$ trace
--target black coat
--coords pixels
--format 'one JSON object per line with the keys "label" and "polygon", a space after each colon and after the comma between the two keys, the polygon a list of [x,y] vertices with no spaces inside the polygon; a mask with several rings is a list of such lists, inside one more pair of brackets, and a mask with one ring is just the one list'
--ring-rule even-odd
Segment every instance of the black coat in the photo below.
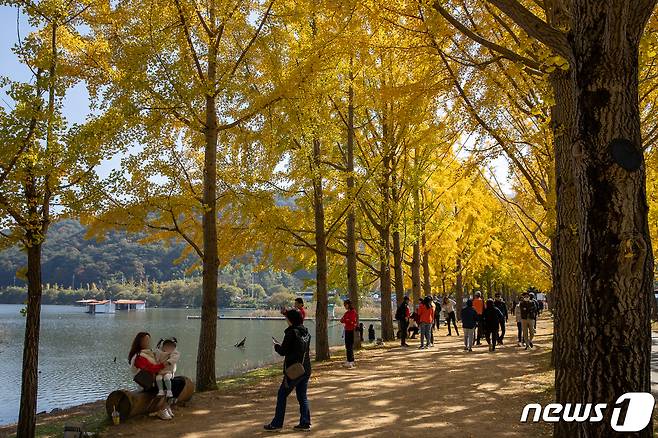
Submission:
{"label": "black coat", "polygon": [[501,300],[500,301],[496,300],[494,301],[494,305],[498,308],[505,318],[505,321],[509,320],[508,319],[508,312],[507,307],[505,302]]}
{"label": "black coat", "polygon": [[284,338],[281,344],[274,344],[275,351],[280,355],[285,356],[284,363],[284,375],[286,368],[296,363],[302,363],[306,372],[306,376],[311,376],[311,371],[310,350],[311,336],[308,331],[302,324],[298,326],[289,326],[284,332]]}
{"label": "black coat", "polygon": [[497,330],[501,323],[503,325],[505,320],[503,315],[500,311],[496,306],[486,307],[483,313],[483,318],[485,327],[489,330],[493,331]]}

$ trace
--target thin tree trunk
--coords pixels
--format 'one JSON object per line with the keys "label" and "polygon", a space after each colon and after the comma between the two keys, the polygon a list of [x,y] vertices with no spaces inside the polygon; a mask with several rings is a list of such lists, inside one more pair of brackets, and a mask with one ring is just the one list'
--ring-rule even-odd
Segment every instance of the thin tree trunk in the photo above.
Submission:
{"label": "thin tree trunk", "polygon": [[412,280],[412,294],[414,303],[418,301],[419,298],[421,298],[421,265],[420,244],[418,239],[412,244],[411,278]]}
{"label": "thin tree trunk", "polygon": [[[196,377],[196,390],[201,391],[217,389],[216,376],[216,360],[215,356],[217,337],[217,289],[218,269],[219,265],[217,243],[217,163],[218,123],[214,96],[207,94],[205,108],[206,124],[204,132],[205,142],[204,146],[203,201],[204,209],[202,218],[203,236],[203,257],[201,322],[198,347]],[[216,51],[212,47],[209,54],[208,73],[208,80],[214,83],[216,76]]]}
{"label": "thin tree trunk", "polygon": [[456,275],[455,294],[456,304],[457,302],[456,316],[457,320],[461,321],[461,310],[463,307],[463,278],[461,258],[458,256],[456,266]]}
{"label": "thin tree trunk", "polygon": [[[19,410],[19,418],[17,428],[17,438],[31,438],[35,436],[38,383],[38,361],[40,326],[40,310],[42,293],[41,276],[41,243],[31,243],[27,248],[27,273],[28,291],[27,310],[24,339],[22,376],[21,387],[21,396]],[[28,237],[28,241],[34,242],[40,239]]]}
{"label": "thin tree trunk", "polygon": [[[348,290],[349,296],[358,315],[360,309],[359,302],[360,300],[358,287],[355,224],[356,220],[355,201],[354,154],[354,106],[353,101],[354,97],[353,80],[353,73],[350,67],[349,80],[350,79],[348,90],[347,137],[347,148],[346,152],[347,158],[347,189],[350,206],[347,214],[346,223],[346,240],[347,254],[346,258],[347,268]],[[356,336],[354,342],[354,349],[361,349],[361,340],[360,336]],[[352,59],[350,59],[350,66],[352,63]]]}
{"label": "thin tree trunk", "polygon": [[[430,251],[426,248],[426,235],[423,229],[421,240],[423,250],[422,253],[423,282],[422,283],[423,289],[425,296],[430,296],[432,293],[429,264],[429,255]],[[444,284],[444,289],[446,288]],[[444,293],[445,294],[445,289]]]}
{"label": "thin tree trunk", "polygon": [[381,188],[382,194],[382,223],[380,229],[380,241],[381,249],[380,272],[381,315],[382,337],[383,341],[391,341],[395,339],[395,335],[393,326],[391,294],[390,253],[390,232],[391,222],[390,199],[391,151],[388,135],[388,125],[385,108],[383,120],[383,135],[385,146],[383,162],[383,175]]}
{"label": "thin tree trunk", "polygon": [[315,232],[316,274],[316,335],[315,340],[316,348],[315,357],[318,362],[330,359],[330,354],[328,336],[328,302],[327,279],[327,255],[325,221],[325,217],[323,199],[323,192],[322,175],[320,170],[321,158],[320,140],[316,138],[313,141],[313,163],[312,167],[313,175],[313,197]]}

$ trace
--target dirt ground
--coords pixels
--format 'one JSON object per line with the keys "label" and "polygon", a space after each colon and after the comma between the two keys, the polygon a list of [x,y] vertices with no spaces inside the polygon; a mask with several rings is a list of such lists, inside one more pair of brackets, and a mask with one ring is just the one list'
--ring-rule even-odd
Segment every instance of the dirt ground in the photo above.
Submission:
{"label": "dirt ground", "polygon": [[[550,437],[551,427],[544,424],[520,424],[519,419],[524,405],[533,402],[547,403],[552,397],[552,372],[548,370],[552,325],[545,319],[540,321],[534,349],[526,351],[516,345],[516,326],[510,323],[507,330],[508,343],[494,353],[489,352],[485,342],[471,353],[463,352],[462,337],[448,337],[445,326],[435,333],[436,342],[432,350],[417,350],[418,340],[412,340],[410,348],[382,348],[358,352],[356,369],[344,369],[338,361],[315,368],[309,387],[309,396],[312,418],[312,435],[343,437],[474,437]],[[174,421],[163,421],[152,417],[135,419],[110,429],[102,435],[108,437],[165,436],[190,438],[213,437],[247,437],[269,435],[261,429],[273,416],[276,394],[280,379],[276,377],[247,388],[198,394],[184,407],[176,407]],[[283,433],[290,436],[303,436],[308,434],[291,430],[298,421],[298,405],[293,393],[288,400],[288,409]]]}

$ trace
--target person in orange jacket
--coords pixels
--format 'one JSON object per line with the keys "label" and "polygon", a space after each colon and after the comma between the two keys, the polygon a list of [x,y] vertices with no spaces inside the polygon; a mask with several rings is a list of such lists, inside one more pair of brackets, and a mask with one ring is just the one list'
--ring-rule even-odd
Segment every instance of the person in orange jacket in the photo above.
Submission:
{"label": "person in orange jacket", "polygon": [[420,320],[421,344],[419,349],[424,349],[428,348],[432,346],[431,341],[431,334],[430,336],[431,329],[434,319],[434,309],[432,305],[432,301],[430,297],[425,297],[420,305],[419,304],[418,311]]}
{"label": "person in orange jacket", "polygon": [[477,314],[477,326],[476,345],[480,345],[481,341],[483,328],[483,324],[482,319],[485,306],[485,302],[481,297],[481,292],[475,292],[473,301],[473,307]]}

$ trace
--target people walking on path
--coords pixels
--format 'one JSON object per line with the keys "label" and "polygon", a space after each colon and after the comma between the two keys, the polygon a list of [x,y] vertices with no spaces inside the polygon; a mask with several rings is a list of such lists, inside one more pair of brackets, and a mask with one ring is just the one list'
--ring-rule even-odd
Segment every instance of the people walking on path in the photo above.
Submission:
{"label": "people walking on path", "polygon": [[522,324],[521,311],[521,307],[517,304],[514,309],[514,314],[517,326],[517,335],[518,341],[517,345],[522,346],[523,339]]}
{"label": "people walking on path", "polygon": [[529,294],[529,298],[530,302],[534,305],[535,309],[534,324],[535,331],[536,330],[537,322],[537,318],[540,312],[540,305],[538,301],[537,301],[534,293],[530,292]]}
{"label": "people walking on path", "polygon": [[437,308],[438,308],[440,312],[440,306],[437,306],[431,296],[426,297],[427,300],[429,297],[429,301],[431,308],[431,313],[432,319],[430,323],[430,329],[429,327],[430,337],[430,346],[434,346],[434,328],[436,321],[439,317],[438,315]]}
{"label": "people walking on path", "polygon": [[519,305],[521,314],[521,318],[523,335],[523,340],[525,345],[525,349],[533,348],[533,344],[532,342],[535,333],[536,315],[537,310],[535,304],[530,299],[530,294],[526,292],[522,294],[522,300]]}
{"label": "people walking on path", "polygon": [[477,321],[478,317],[477,313],[473,307],[473,302],[470,298],[466,303],[466,307],[462,309],[461,314],[461,319],[464,336],[464,351],[471,351],[474,344],[475,336],[475,329],[477,325]]}
{"label": "people walking on path", "polygon": [[409,297],[405,296],[402,302],[398,307],[396,311],[395,317],[398,323],[398,328],[400,336],[400,340],[401,346],[409,346],[406,342],[411,314],[409,307]]}
{"label": "people walking on path", "polygon": [[355,366],[353,347],[354,347],[354,341],[355,331],[358,326],[358,316],[350,299],[343,301],[346,311],[340,321],[344,326],[344,333],[346,352],[346,366],[350,368]]}
{"label": "people walking on path", "polygon": [[431,345],[431,328],[434,320],[434,316],[432,304],[432,301],[430,297],[426,297],[418,307],[418,311],[420,322],[421,344],[419,349],[428,349]]}
{"label": "people walking on path", "polygon": [[483,326],[482,317],[484,310],[485,305],[484,301],[481,297],[481,293],[479,291],[475,293],[472,302],[474,310],[477,312],[478,316],[477,321],[477,325],[476,330],[477,328],[476,339],[476,345],[480,345],[482,336]]}
{"label": "people walking on path", "polygon": [[489,298],[486,302],[486,306],[482,317],[486,340],[490,351],[494,351],[499,339],[499,328],[502,323],[504,326],[504,317],[500,310],[495,305],[493,299]]}
{"label": "people walking on path", "polygon": [[286,312],[286,320],[288,327],[284,332],[284,338],[280,344],[273,340],[275,351],[280,355],[285,357],[283,369],[283,380],[278,390],[275,414],[271,422],[264,426],[264,430],[274,432],[279,431],[283,428],[287,398],[294,388],[300,408],[300,422],[292,429],[304,431],[310,430],[311,426],[310,410],[307,395],[308,385],[311,373],[310,348],[311,336],[306,328],[302,324],[302,315],[298,309],[291,309]]}
{"label": "people walking on path", "polygon": [[508,311],[506,303],[502,297],[501,293],[496,293],[495,296],[494,304],[502,314],[504,318],[500,325],[500,335],[498,339],[498,343],[502,346],[506,331],[506,326],[508,319]]}
{"label": "people walking on path", "polygon": [[457,336],[459,336],[459,331],[457,327],[456,320],[455,308],[456,304],[453,300],[446,296],[443,300],[443,304],[442,307],[444,311],[446,316],[446,320],[448,328],[448,336],[451,336],[451,327],[450,323],[452,322]]}

